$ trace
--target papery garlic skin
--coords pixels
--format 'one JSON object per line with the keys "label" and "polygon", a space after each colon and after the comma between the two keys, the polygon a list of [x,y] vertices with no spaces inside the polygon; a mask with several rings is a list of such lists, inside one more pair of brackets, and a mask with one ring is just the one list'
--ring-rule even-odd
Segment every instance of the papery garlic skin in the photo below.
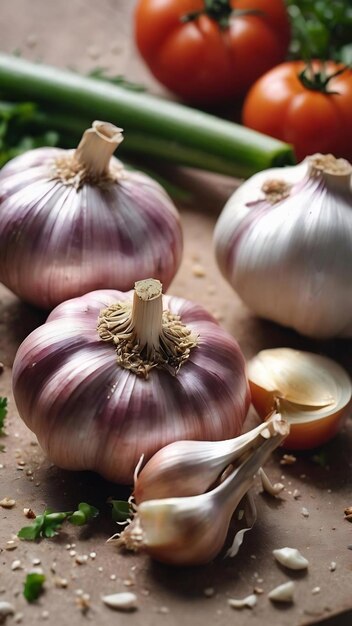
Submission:
{"label": "papery garlic skin", "polygon": [[[64,301],[95,289],[110,288],[125,291],[132,288],[135,281],[151,275],[161,280],[166,291],[177,270],[181,260],[183,243],[179,215],[170,198],[158,183],[143,173],[126,169],[116,158],[108,156],[107,177],[101,170],[98,150],[92,145],[91,166],[98,173],[82,182],[73,176],[65,181],[66,171],[63,162],[70,161],[78,151],[53,148],[41,148],[30,151],[10,161],[0,172],[0,281],[23,300],[40,307],[49,309]],[[95,122],[92,129],[98,133],[106,133],[108,142],[112,127],[117,133],[120,129],[104,122]],[[121,138],[110,149],[111,154]]]}
{"label": "papery garlic skin", "polygon": [[[352,210],[351,167],[347,161],[339,160],[340,171],[330,165],[332,155],[316,155],[306,159],[299,165],[282,169],[272,169],[258,173],[244,183],[228,201],[216,225],[214,239],[217,260],[223,274],[247,306],[258,315],[292,328],[305,335],[320,338],[339,336],[352,336]],[[265,196],[262,185],[269,184],[287,183],[287,189],[281,188],[282,199],[271,202]],[[320,164],[325,160],[329,163],[326,167]]]}
{"label": "papery garlic skin", "polygon": [[97,330],[97,322],[100,311],[114,302],[132,300],[132,292],[124,293],[111,290],[99,290],[66,302],[58,306],[50,315],[46,323],[31,333],[20,346],[13,366],[13,391],[19,414],[31,430],[35,432],[41,445],[51,460],[60,467],[79,470],[88,469],[95,470],[109,480],[124,483],[132,483],[134,470],[142,453],[147,459],[164,445],[179,439],[201,439],[216,440],[234,437],[241,432],[250,401],[244,360],[237,343],[202,307],[181,298],[163,296],[163,307],[180,316],[189,329],[199,336],[198,344],[191,352],[188,360],[175,376],[164,370],[153,368],[147,380],[117,365],[114,345],[100,340]]}

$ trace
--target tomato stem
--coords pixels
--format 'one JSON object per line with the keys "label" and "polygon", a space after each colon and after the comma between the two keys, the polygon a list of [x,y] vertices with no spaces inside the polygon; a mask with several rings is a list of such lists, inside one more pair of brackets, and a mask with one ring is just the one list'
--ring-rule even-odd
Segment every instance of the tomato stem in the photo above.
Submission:
{"label": "tomato stem", "polygon": [[330,85],[329,84],[332,79],[340,75],[350,68],[346,65],[331,74],[327,74],[326,70],[326,66],[324,62],[322,64],[321,69],[315,71],[310,60],[306,66],[298,75],[299,80],[304,87],[310,90],[317,91],[329,95],[339,95],[338,91],[329,90]]}
{"label": "tomato stem", "polygon": [[186,14],[181,17],[181,22],[186,23],[198,19],[200,16],[205,15],[218,22],[221,29],[225,29],[229,27],[230,23],[230,17],[233,17],[247,15],[263,15],[263,12],[255,9],[237,10],[233,9],[230,0],[204,0],[204,7],[203,9]]}

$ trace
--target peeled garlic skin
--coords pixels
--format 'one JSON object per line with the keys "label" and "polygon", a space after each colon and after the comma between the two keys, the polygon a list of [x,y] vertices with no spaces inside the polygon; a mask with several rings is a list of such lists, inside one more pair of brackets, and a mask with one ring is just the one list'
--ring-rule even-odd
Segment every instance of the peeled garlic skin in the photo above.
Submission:
{"label": "peeled garlic skin", "polygon": [[124,170],[117,159],[111,158],[112,167],[121,168],[122,173],[118,183],[111,182],[102,187],[85,183],[80,190],[52,178],[51,169],[56,159],[73,152],[54,148],[39,148],[15,158],[4,167],[0,174],[0,281],[22,299],[36,306],[49,309],[66,300],[99,288],[113,288],[125,291],[133,287],[134,282],[149,275],[159,279],[167,289],[180,264],[182,252],[182,233],[178,214],[172,202],[160,185],[143,173]]}
{"label": "peeled garlic skin", "polygon": [[[292,328],[305,335],[320,338],[352,336],[352,190],[335,196],[318,179],[302,182],[308,169],[307,160],[296,166],[263,171],[257,174],[243,184],[228,201],[216,225],[214,240],[218,264],[223,274],[247,306],[258,315]],[[291,196],[273,205],[263,201],[255,202],[263,197],[262,184],[271,179],[280,179],[296,186]]]}
{"label": "peeled garlic skin", "polygon": [[50,460],[62,468],[79,470],[88,469],[95,470],[109,480],[124,483],[132,483],[134,470],[143,452],[147,461],[158,449],[173,441],[183,439],[219,440],[234,437],[240,433],[249,405],[249,389],[245,371],[244,359],[236,342],[202,307],[180,298],[164,296],[163,306],[179,316],[192,331],[199,333],[199,343],[175,377],[164,370],[152,369],[147,380],[117,365],[114,346],[99,339],[96,328],[99,311],[115,302],[133,298],[132,294],[102,289],[63,303],[50,314],[46,323],[31,333],[20,346],[13,366],[13,392],[20,416],[35,434]]}

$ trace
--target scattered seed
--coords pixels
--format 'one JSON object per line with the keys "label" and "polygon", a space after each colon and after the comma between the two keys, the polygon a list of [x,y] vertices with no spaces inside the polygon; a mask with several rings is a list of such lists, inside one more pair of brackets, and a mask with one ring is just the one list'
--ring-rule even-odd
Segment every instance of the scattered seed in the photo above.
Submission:
{"label": "scattered seed", "polygon": [[71,550],[70,549],[69,554],[71,557],[75,557],[76,556],[76,552],[75,550]]}
{"label": "scattered seed", "polygon": [[37,566],[41,564],[41,560],[38,558],[33,558],[32,560],[32,564],[33,566]]}
{"label": "scattered seed", "polygon": [[90,555],[90,558],[94,560],[96,557],[96,552],[90,552],[89,557]]}
{"label": "scattered seed", "polygon": [[289,581],[276,587],[269,592],[268,597],[271,600],[275,602],[293,602],[293,597],[295,586],[294,581]]}
{"label": "scattered seed", "polygon": [[9,509],[13,508],[15,506],[16,502],[14,499],[6,497],[5,497],[1,500],[0,501],[0,505],[2,508]]}
{"label": "scattered seed", "polygon": [[284,454],[280,461],[280,464],[283,465],[290,465],[294,464],[297,460],[297,459],[294,455],[288,454]]}
{"label": "scattered seed", "polygon": [[315,595],[319,593],[320,593],[321,590],[319,586],[315,587],[312,590],[312,594]]}
{"label": "scattered seed", "polygon": [[34,519],[36,518],[36,514],[34,512],[31,508],[25,508],[24,507],[23,512],[26,518],[30,519]]}
{"label": "scattered seed", "polygon": [[192,267],[192,272],[195,277],[203,278],[206,274],[204,267],[200,264],[199,263],[195,263]]}
{"label": "scattered seed", "polygon": [[264,593],[264,592],[263,588],[255,586],[253,590],[255,594],[260,595]]}
{"label": "scattered seed", "polygon": [[203,590],[203,592],[204,596],[208,598],[213,597],[215,593],[215,591],[213,587],[208,587]]}
{"label": "scattered seed", "polygon": [[163,606],[158,609],[158,611],[159,613],[164,614],[168,614],[170,613],[170,609],[168,607],[164,606]]}
{"label": "scattered seed", "polygon": [[307,508],[303,507],[302,506],[301,513],[303,517],[308,518],[309,516],[309,510],[308,512]]}
{"label": "scattered seed", "polygon": [[43,611],[42,611],[41,615],[42,619],[48,619],[49,617],[49,611],[45,610]]}
{"label": "scattered seed", "polygon": [[23,613],[19,613],[21,612],[14,614],[14,622],[17,623],[21,623],[23,619]]}
{"label": "scattered seed", "polygon": [[0,601],[0,623],[2,623],[6,621],[7,616],[12,615],[15,613],[13,605],[8,602],[4,601]]}
{"label": "scattered seed", "polygon": [[14,571],[20,569],[22,569],[21,561],[17,559],[18,560],[14,560],[11,565],[11,570]]}
{"label": "scattered seed", "polygon": [[117,578],[115,574],[111,574],[113,575],[110,575],[110,580],[116,580],[116,578]]}
{"label": "scattered seed", "polygon": [[103,567],[101,566],[98,567],[98,572],[102,572],[103,571]]}
{"label": "scattered seed", "polygon": [[134,586],[134,584],[135,584],[133,580],[129,579],[127,579],[123,580],[123,582],[124,586],[129,587]]}
{"label": "scattered seed", "polygon": [[301,496],[301,494],[299,490],[297,489],[296,488],[293,492],[293,498],[295,499],[299,499]]}
{"label": "scattered seed", "polygon": [[134,593],[128,592],[119,593],[102,596],[102,600],[104,604],[110,608],[117,610],[126,611],[132,611],[137,609],[137,597]]}
{"label": "scattered seed", "polygon": [[68,586],[68,581],[66,578],[56,577],[55,576],[54,583],[57,588],[67,588]]}
{"label": "scattered seed", "polygon": [[230,598],[228,600],[228,604],[231,608],[238,609],[249,608],[251,609],[256,605],[257,601],[257,597],[254,593],[242,599],[238,599]]}
{"label": "scattered seed", "polygon": [[336,570],[336,566],[337,566],[336,562],[333,561],[330,563],[329,570],[332,572]]}
{"label": "scattered seed", "polygon": [[[88,555],[78,555],[77,557],[76,555],[75,561],[78,565],[82,565],[87,563],[88,559]],[[71,552],[70,553],[71,555]]]}
{"label": "scattered seed", "polygon": [[76,599],[76,604],[83,614],[86,614],[90,608],[90,596],[88,593],[84,593],[82,592]]}
{"label": "scattered seed", "polygon": [[13,540],[8,540],[5,546],[5,550],[10,551],[16,549],[17,549],[18,545],[17,541]]}

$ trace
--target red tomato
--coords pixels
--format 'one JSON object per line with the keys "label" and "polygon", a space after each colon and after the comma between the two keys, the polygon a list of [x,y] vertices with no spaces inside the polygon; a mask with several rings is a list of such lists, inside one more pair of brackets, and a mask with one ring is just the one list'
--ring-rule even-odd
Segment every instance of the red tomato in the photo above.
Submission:
{"label": "red tomato", "polygon": [[[326,93],[304,85],[299,76],[307,65],[301,61],[293,61],[280,64],[265,74],[252,86],[245,100],[242,113],[243,123],[249,127],[292,144],[299,162],[305,156],[316,153],[331,153],[338,157],[352,159],[352,71],[347,69],[327,82]],[[328,76],[344,67],[332,62],[328,62],[325,69]],[[314,72],[324,71],[322,63],[315,61],[313,64]],[[309,72],[305,74],[309,77]]]}
{"label": "red tomato", "polygon": [[[208,0],[207,6],[213,5],[213,9],[205,8],[205,0],[138,0],[135,16],[135,39],[140,52],[152,73],[160,82],[180,97],[196,104],[218,104],[243,96],[253,82],[266,71],[284,59],[288,46],[290,35],[289,23],[284,0]],[[197,11],[204,11],[201,15],[185,23],[181,18]],[[226,11],[233,14],[224,18],[228,25],[218,24]],[[254,11],[254,13],[236,14],[236,11]]]}

